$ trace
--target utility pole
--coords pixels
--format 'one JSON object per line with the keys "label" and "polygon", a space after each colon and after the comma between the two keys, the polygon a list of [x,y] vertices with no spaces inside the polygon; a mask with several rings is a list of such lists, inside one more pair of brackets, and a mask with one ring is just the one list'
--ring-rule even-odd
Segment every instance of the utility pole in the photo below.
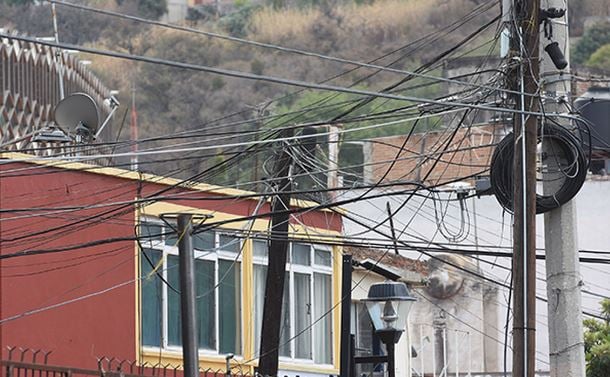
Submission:
{"label": "utility pole", "polygon": [[337,192],[332,190],[339,187],[339,178],[338,171],[339,167],[338,163],[339,155],[339,132],[342,125],[332,124],[328,124],[328,163],[327,184],[327,188],[332,191],[328,191],[329,198],[334,201],[337,196]]}
{"label": "utility pole", "polygon": [[512,48],[515,53],[512,61],[518,61],[517,74],[513,76],[517,84],[512,87],[522,93],[516,96],[517,109],[521,112],[514,115],[514,133],[515,137],[514,154],[514,202],[513,273],[513,298],[514,302],[513,333],[513,377],[534,377],[535,369],[535,339],[536,313],[535,309],[536,259],[536,225],[535,221],[536,211],[536,162],[537,140],[537,117],[524,113],[537,111],[538,77],[539,18],[540,0],[525,0],[512,2],[512,15],[515,26],[512,31]]}
{"label": "utility pole", "polygon": [[192,239],[192,215],[188,214],[179,214],[177,217],[177,230],[178,234],[180,289],[182,337],[183,358],[184,368],[184,377],[194,377],[198,376],[198,352],[196,312],[195,301],[195,276],[194,257]]}
{"label": "utility pole", "polygon": [[137,154],[138,148],[137,142],[138,136],[137,115],[135,96],[136,91],[135,80],[132,83],[132,95],[131,118],[131,122],[130,126],[132,147],[131,148],[132,155],[131,160],[131,169],[137,172],[138,168],[138,158]]}
{"label": "utility pole", "polygon": [[[270,241],[263,313],[258,374],[265,376],[277,376],[278,368],[279,347],[281,324],[281,316],[287,256],[289,240],[288,236],[289,222],[289,212],[292,187],[291,172],[293,165],[292,157],[288,145],[284,145],[274,167],[274,178],[278,178],[277,192],[272,205],[272,211]],[[281,134],[281,138],[289,138],[293,136],[293,128],[287,128]]]}
{"label": "utility pole", "polygon": [[[65,96],[65,93],[63,77],[63,69],[62,54],[61,49],[55,47],[55,58],[58,64],[59,92],[60,90],[59,96],[59,100],[63,100]],[[52,18],[54,34],[55,43],[58,44],[59,42],[56,5],[53,1],[51,5]]]}
{"label": "utility pole", "polygon": [[[573,200],[544,214],[547,295],[548,299],[548,316],[550,369],[551,377],[585,377],[585,359],[583,339],[583,323],[581,304],[581,278],[579,268],[576,221],[576,206]],[[540,48],[543,49],[551,43],[557,42],[566,60],[567,66],[562,70],[558,70],[548,55],[544,54],[541,60],[541,78],[542,92],[546,97],[544,101],[545,112],[566,112],[565,104],[570,102],[571,87],[569,59],[569,44],[567,0],[543,0],[542,9],[566,9],[563,17],[548,19],[553,35],[540,34]],[[544,180],[544,190],[553,189],[553,182]],[[564,125],[571,126],[568,120],[556,119]],[[554,160],[548,157],[549,164]],[[543,152],[547,149],[543,146]]]}

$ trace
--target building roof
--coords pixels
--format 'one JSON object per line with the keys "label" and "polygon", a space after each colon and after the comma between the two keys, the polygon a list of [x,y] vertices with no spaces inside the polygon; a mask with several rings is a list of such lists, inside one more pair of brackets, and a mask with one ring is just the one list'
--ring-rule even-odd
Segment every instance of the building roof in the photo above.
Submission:
{"label": "building roof", "polygon": [[406,280],[414,282],[418,282],[423,278],[428,275],[429,271],[428,265],[426,261],[417,260],[405,257],[397,254],[392,251],[388,251],[363,247],[345,246],[344,253],[352,255],[353,259],[362,264],[370,261],[371,266],[376,266],[385,271],[373,271],[390,279],[393,274],[397,280]]}
{"label": "building roof", "polygon": [[[214,194],[230,196],[238,196],[249,197],[256,194],[255,192],[204,183],[184,181],[179,179],[112,167],[107,167],[79,162],[72,162],[68,160],[44,157],[40,157],[27,154],[12,152],[0,152],[0,160],[9,160],[9,162],[33,164],[50,168],[54,168],[75,171],[79,171],[131,180],[178,187],[179,188],[186,188],[193,191],[199,191]],[[291,206],[299,208],[309,208],[318,206],[319,204],[311,201],[296,199],[291,199]],[[321,211],[331,211],[327,209],[318,209]]]}

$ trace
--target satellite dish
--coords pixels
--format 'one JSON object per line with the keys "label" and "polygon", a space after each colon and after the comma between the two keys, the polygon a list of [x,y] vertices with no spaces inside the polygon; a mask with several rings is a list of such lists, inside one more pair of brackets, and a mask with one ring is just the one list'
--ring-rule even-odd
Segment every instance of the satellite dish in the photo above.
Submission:
{"label": "satellite dish", "polygon": [[60,101],[55,108],[54,114],[56,123],[61,127],[72,132],[80,132],[84,126],[90,134],[95,134],[99,124],[99,120],[98,109],[96,104],[92,97],[84,93],[75,93]]}

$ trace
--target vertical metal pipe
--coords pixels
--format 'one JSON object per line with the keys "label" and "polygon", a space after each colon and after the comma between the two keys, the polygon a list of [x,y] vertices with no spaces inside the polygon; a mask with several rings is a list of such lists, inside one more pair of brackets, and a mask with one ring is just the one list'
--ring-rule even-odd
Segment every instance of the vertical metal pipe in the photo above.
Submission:
{"label": "vertical metal pipe", "polygon": [[341,313],[341,336],[340,353],[340,377],[348,377],[352,374],[350,372],[351,364],[351,359],[354,355],[351,355],[351,291],[352,269],[352,256],[345,254],[342,259],[342,274]]}
{"label": "vertical metal pipe", "polygon": [[188,214],[180,214],[177,219],[179,240],[178,244],[179,250],[180,298],[181,303],[182,337],[182,341],[184,369],[184,377],[196,377],[198,374],[198,347],[195,299],[195,264],[192,241],[192,215]]}
{"label": "vertical metal pipe", "polygon": [[456,368],[455,372],[455,376],[458,377],[459,377],[459,352],[458,331],[456,330],[454,331],[455,337],[455,368]]}
{"label": "vertical metal pipe", "polygon": [[420,361],[420,368],[421,366],[420,374],[423,376],[425,372],[424,370],[425,366],[424,361],[424,326],[420,324],[420,351],[418,357],[419,355]]}
{"label": "vertical metal pipe", "polygon": [[[57,62],[58,66],[58,73],[60,96],[60,101],[65,97],[63,78],[63,65],[61,59],[61,49],[55,47],[55,58]],[[57,18],[56,6],[54,2],[52,2],[51,5],[52,18],[53,24],[55,43],[59,43],[58,31]]]}
{"label": "vertical metal pipe", "polygon": [[443,377],[447,377],[448,364],[447,363],[447,335],[446,328],[443,328],[443,333],[442,331],[443,337],[443,373]]}
{"label": "vertical metal pipe", "polygon": [[471,333],[469,332],[467,333],[468,339],[468,354],[469,352],[468,361],[468,376],[470,377],[472,372],[472,346]]}
{"label": "vertical metal pipe", "polygon": [[[349,365],[350,363],[349,370],[349,375],[345,377],[356,377],[356,373],[355,354],[355,347],[356,343],[355,336],[350,334],[350,346],[349,344],[350,349],[349,356],[350,354]],[[340,376],[343,377],[345,376]]]}
{"label": "vertical metal pipe", "polygon": [[436,349],[437,343],[436,345],[437,340],[436,333],[437,332],[435,327],[432,327],[432,343],[431,341],[432,347],[432,365],[433,377],[436,377]]}
{"label": "vertical metal pipe", "polygon": [[386,345],[388,361],[387,363],[388,371],[388,377],[395,377],[395,343],[391,342],[387,342]]}

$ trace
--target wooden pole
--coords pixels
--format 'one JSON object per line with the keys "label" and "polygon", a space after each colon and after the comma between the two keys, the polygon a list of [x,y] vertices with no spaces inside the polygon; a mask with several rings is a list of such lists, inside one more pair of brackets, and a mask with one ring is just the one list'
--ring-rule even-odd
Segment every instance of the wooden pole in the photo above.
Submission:
{"label": "wooden pole", "polygon": [[[274,177],[280,178],[277,185],[277,192],[272,207],[271,230],[264,303],[260,345],[260,352],[258,373],[263,376],[277,376],[278,368],[279,347],[281,324],[281,314],[284,291],[285,274],[289,239],[288,235],[289,223],[289,215],[288,211],[291,198],[292,185],[290,175],[293,161],[288,147],[285,145],[274,167]],[[282,139],[294,136],[292,129],[286,129],[281,134]]]}
{"label": "wooden pole", "polygon": [[534,377],[535,367],[535,320],[536,246],[535,242],[536,226],[535,220],[536,210],[536,162],[537,140],[537,117],[522,112],[538,112],[538,98],[533,95],[538,94],[539,68],[538,58],[539,26],[538,16],[540,7],[540,0],[513,1],[513,16],[517,23],[517,29],[513,31],[514,41],[513,46],[517,48],[518,76],[515,85],[521,93],[517,98],[517,108],[523,113],[514,115],[515,148],[514,153],[514,218],[513,291],[514,307],[513,332],[513,377]]}

